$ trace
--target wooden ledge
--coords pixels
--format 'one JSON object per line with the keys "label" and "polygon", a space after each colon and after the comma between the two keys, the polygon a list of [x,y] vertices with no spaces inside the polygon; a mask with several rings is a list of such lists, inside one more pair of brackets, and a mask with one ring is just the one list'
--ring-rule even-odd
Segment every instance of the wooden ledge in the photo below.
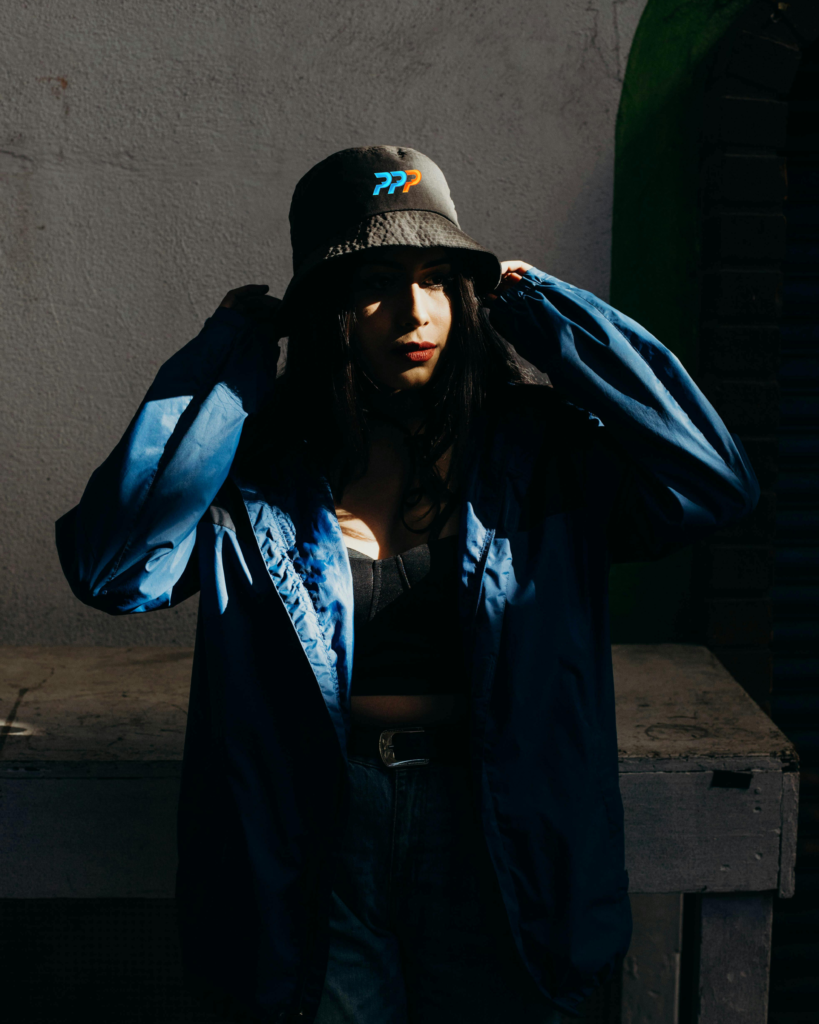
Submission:
{"label": "wooden ledge", "polygon": [[[182,760],[193,651],[176,647],[4,647],[0,647],[0,727],[0,761],[118,762]],[[696,645],[663,644],[659,645],[613,645],[612,652],[621,772],[734,769],[738,758],[749,768],[770,769],[797,765],[793,745],[735,681],[708,648]]]}

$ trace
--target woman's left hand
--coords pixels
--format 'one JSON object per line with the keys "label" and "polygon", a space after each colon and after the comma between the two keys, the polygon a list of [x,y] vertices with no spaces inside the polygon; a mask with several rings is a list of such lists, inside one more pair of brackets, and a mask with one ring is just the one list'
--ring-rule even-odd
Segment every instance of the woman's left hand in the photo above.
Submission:
{"label": "woman's left hand", "polygon": [[511,327],[508,322],[503,309],[498,307],[496,300],[499,294],[518,283],[525,272],[532,268],[531,264],[518,260],[501,262],[502,277],[496,292],[485,294],[484,305],[488,310],[489,321],[494,329],[509,342],[513,343],[511,336]]}
{"label": "woman's left hand", "polygon": [[530,269],[532,269],[532,265],[519,260],[513,260],[509,261],[501,262],[501,266],[502,276],[499,284],[497,293],[487,293],[486,298],[491,301],[497,298],[497,294],[512,286],[521,279],[522,275]]}

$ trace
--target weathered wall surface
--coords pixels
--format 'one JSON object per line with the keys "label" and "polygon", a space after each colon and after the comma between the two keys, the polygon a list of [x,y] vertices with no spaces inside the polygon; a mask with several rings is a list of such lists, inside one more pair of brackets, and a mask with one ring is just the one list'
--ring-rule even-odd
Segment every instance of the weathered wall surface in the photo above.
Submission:
{"label": "weathered wall surface", "polygon": [[506,259],[520,258],[605,296],[608,292],[615,120],[629,46],[646,0],[573,0],[524,6],[512,0],[443,0],[271,3],[260,0],[144,0],[140,4],[95,0],[73,2],[7,0],[0,13],[0,306],[2,354],[0,448],[3,454],[0,643],[191,644],[197,599],[169,612],[112,618],[87,608],[73,598],[59,568],[53,537],[53,521],[76,503],[91,472],[118,441],[160,364],[198,332],[227,289],[249,282],[269,283],[272,294],[282,294],[291,273],[287,214],[293,186],[312,164],[342,147],[369,144],[403,144],[422,150],[439,163],[448,179],[463,228]]}

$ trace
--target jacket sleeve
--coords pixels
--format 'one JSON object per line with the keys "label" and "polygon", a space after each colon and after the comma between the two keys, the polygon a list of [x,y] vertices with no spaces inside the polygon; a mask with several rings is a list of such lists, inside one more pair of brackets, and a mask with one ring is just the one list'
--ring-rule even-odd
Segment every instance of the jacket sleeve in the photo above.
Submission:
{"label": "jacket sleeve", "polygon": [[655,560],[745,516],[755,508],[759,498],[759,484],[739,438],[732,435],[676,357],[646,329],[591,294],[532,267],[516,285],[501,292],[496,301],[505,334],[518,351],[551,379],[556,391],[596,419],[595,448],[609,471],[602,474],[611,484],[611,494],[600,503],[606,506],[610,561]]}
{"label": "jacket sleeve", "polygon": [[202,332],[163,364],[125,433],[108,458],[93,473],[78,505],[56,522],[56,542],[62,569],[75,595],[86,604],[112,614],[140,612],[172,606],[198,590],[195,548],[197,525],[229,473],[246,417],[271,397],[278,348],[252,320],[234,310],[220,307],[205,323]]}

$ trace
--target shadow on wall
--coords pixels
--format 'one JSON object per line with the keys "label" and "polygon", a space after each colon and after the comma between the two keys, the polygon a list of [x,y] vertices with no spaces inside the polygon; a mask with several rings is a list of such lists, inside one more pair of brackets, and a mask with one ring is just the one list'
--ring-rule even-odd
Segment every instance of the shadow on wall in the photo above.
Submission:
{"label": "shadow on wall", "polygon": [[[736,18],[749,6],[749,0],[648,0],[631,48],[618,113],[616,132],[611,285],[610,302],[646,327],[681,360],[696,380],[700,226],[698,206],[699,156],[703,93],[709,58]],[[689,547],[657,562],[613,566],[610,581],[612,643],[701,642],[691,583],[694,550]]]}

